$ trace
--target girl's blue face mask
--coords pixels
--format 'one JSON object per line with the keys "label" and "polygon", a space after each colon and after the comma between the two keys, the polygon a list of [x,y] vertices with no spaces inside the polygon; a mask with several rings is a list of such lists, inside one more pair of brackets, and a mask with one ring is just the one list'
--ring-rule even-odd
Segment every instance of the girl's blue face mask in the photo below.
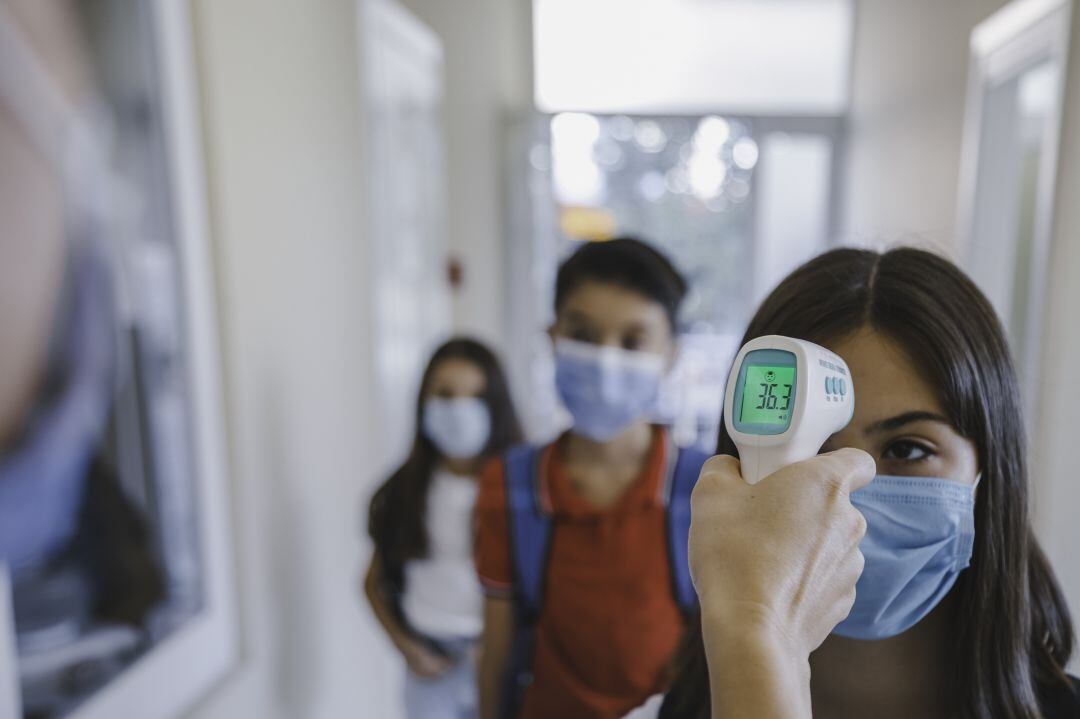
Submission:
{"label": "girl's blue face mask", "polygon": [[481,398],[473,397],[443,398],[433,397],[425,400],[422,418],[422,431],[445,457],[461,460],[477,457],[488,444],[491,434],[491,416],[488,406]]}
{"label": "girl's blue face mask", "polygon": [[974,504],[975,486],[938,478],[878,475],[869,485],[852,493],[851,502],[866,518],[867,532],[860,545],[865,561],[864,570],[856,586],[856,599],[848,617],[833,629],[836,634],[855,639],[874,640],[892,637],[905,631],[920,621],[945,597],[971,559],[974,536]]}

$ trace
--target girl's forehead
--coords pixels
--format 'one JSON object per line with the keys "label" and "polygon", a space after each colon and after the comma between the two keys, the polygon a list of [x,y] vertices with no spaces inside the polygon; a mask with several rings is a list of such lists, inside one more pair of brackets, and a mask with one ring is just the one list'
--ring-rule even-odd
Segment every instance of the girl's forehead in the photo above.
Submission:
{"label": "girl's forehead", "polygon": [[939,391],[931,384],[919,362],[895,341],[871,328],[864,328],[841,340],[827,346],[843,358],[851,371],[856,400],[856,413],[862,413],[869,409],[871,414],[899,413],[920,410],[944,414]]}
{"label": "girl's forehead", "polygon": [[454,357],[439,361],[432,370],[431,381],[431,386],[447,385],[476,387],[482,387],[486,382],[483,370],[475,363],[467,359]]}

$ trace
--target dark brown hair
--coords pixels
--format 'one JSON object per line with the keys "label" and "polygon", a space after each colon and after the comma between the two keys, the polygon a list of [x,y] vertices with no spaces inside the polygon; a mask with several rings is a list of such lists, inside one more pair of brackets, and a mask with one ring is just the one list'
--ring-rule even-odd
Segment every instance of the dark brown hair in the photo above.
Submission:
{"label": "dark brown hair", "polygon": [[643,241],[632,237],[620,237],[605,241],[585,243],[560,265],[556,279],[554,308],[557,315],[568,296],[588,280],[613,284],[639,294],[663,306],[673,331],[678,327],[678,310],[687,290],[686,281],[666,256],[656,249]]}
{"label": "dark brown hair", "polygon": [[424,372],[415,406],[415,432],[411,450],[406,460],[373,495],[368,512],[368,531],[380,555],[382,575],[392,593],[399,594],[403,589],[403,566],[406,561],[425,556],[428,550],[428,536],[424,520],[432,473],[441,454],[422,430],[423,407],[434,371],[439,364],[449,359],[462,359],[476,365],[485,376],[485,387],[481,397],[491,414],[491,434],[482,454],[491,457],[522,441],[522,432],[512,401],[508,384],[498,361],[492,351],[478,341],[467,338],[454,338],[443,344],[434,352]]}
{"label": "dark brown hair", "polygon": [[[863,327],[870,327],[900,345],[922,368],[926,378],[937,391],[953,428],[974,443],[982,476],[975,509],[976,535],[971,563],[953,588],[963,609],[955,618],[953,715],[966,718],[1039,717],[1037,691],[1067,683],[1064,670],[1073,649],[1073,629],[1067,605],[1029,524],[1025,429],[1017,379],[1005,336],[994,310],[973,282],[948,261],[923,250],[903,248],[881,253],[856,249],[839,249],[824,254],[795,270],[766,299],[747,328],[743,342],[762,335],[779,334],[806,339],[823,345],[843,339]],[[709,717],[708,676],[699,622],[693,622],[677,662],[678,675],[659,716],[695,719]],[[721,425],[717,452],[737,456],[737,449]]]}

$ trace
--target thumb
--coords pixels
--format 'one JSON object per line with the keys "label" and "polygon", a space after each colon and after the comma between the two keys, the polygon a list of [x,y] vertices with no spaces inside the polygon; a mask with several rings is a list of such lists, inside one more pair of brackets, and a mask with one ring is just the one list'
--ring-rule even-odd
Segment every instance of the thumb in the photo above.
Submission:
{"label": "thumb", "polygon": [[836,450],[819,456],[819,458],[829,464],[834,477],[849,494],[854,491],[869,484],[874,478],[876,471],[876,463],[871,455],[862,450],[848,447]]}

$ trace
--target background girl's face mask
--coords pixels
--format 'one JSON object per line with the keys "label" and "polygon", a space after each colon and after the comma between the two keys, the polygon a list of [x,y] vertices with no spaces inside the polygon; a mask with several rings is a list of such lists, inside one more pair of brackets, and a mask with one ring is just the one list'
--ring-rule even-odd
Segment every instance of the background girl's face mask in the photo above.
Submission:
{"label": "background girl's face mask", "polygon": [[444,456],[454,459],[470,459],[480,454],[487,445],[491,434],[491,421],[490,412],[483,400],[473,397],[451,398],[453,399],[437,398],[428,399],[424,404],[423,423],[424,434],[430,439]]}

